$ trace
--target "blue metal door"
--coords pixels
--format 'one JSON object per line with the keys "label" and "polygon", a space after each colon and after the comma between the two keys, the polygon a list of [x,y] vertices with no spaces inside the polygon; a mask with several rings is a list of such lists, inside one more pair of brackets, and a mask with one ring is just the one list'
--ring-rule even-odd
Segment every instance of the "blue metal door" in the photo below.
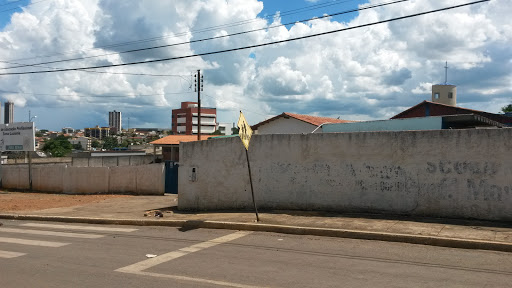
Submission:
{"label": "blue metal door", "polygon": [[177,162],[171,161],[165,161],[165,193],[176,194],[178,194],[178,168],[179,166]]}

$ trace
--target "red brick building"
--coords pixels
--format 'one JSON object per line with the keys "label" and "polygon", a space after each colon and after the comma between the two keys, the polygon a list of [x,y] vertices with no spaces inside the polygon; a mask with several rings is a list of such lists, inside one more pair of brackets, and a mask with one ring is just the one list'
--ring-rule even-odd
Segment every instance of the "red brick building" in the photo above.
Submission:
{"label": "red brick building", "polygon": [[464,114],[473,114],[481,116],[503,124],[506,126],[512,126],[512,117],[509,117],[503,114],[497,114],[481,111],[458,107],[427,101],[424,101],[392,117],[391,119],[414,118],[418,117],[439,116],[457,115]]}
{"label": "red brick building", "polygon": [[[179,134],[192,135],[197,134],[198,130],[198,102],[181,102],[181,109],[172,109],[172,130],[174,134]],[[216,131],[216,108],[206,108],[201,107],[201,134],[210,134]]]}

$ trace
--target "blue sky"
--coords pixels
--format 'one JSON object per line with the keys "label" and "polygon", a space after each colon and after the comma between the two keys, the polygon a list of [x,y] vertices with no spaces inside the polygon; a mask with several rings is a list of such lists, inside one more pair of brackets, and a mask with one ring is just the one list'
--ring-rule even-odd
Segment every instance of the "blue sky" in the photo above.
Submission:
{"label": "blue sky", "polygon": [[4,1],[0,1],[0,27],[4,27],[10,20],[12,14],[16,12],[21,12],[23,7],[29,4],[30,0],[2,0]]}
{"label": "blue sky", "polygon": [[[190,86],[191,74],[200,68],[205,78],[203,105],[218,108],[218,122],[237,122],[239,110],[243,111],[250,124],[255,124],[283,112],[299,113],[352,120],[386,119],[424,100],[431,100],[430,88],[432,84],[444,81],[444,62],[449,61],[449,80],[458,86],[458,106],[496,113],[512,100],[512,27],[509,20],[512,9],[509,0],[493,0],[485,3],[429,15],[296,41],[230,53],[163,62],[97,70],[93,72],[74,71],[68,72],[0,76],[0,101],[15,101],[15,121],[27,121],[29,111],[37,117],[37,128],[57,130],[70,126],[77,129],[108,125],[108,111],[118,110],[123,113],[125,128],[130,117],[130,127],[153,127],[170,128],[171,110],[179,107],[181,101],[194,101],[196,96]],[[468,2],[470,0],[413,0],[350,14],[280,27],[232,37],[135,53],[116,54],[130,49],[170,44],[268,27],[273,24],[287,23],[353,9],[364,3],[381,4],[389,0],[348,1],[344,0],[304,1],[211,0],[140,1],[136,0],[32,0],[0,1],[0,62],[0,72],[17,72],[56,68],[84,67],[159,59],[227,49],[287,39],[349,27]],[[84,60],[5,70],[14,63],[31,64],[80,57]],[[266,17],[280,11],[280,18]],[[198,31],[210,27],[208,31]]]}

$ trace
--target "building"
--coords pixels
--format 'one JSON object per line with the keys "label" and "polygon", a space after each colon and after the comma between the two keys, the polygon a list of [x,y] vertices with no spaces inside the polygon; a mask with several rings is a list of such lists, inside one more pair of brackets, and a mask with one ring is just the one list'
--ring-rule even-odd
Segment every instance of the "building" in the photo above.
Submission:
{"label": "building", "polygon": [[[172,130],[174,134],[179,134],[192,135],[198,133],[198,102],[181,102],[181,109],[172,109]],[[201,107],[201,116],[200,120],[201,124],[200,131],[201,134],[210,134],[216,131],[216,108],[211,108]]]}
{"label": "building", "polygon": [[85,137],[89,137],[98,139],[102,139],[110,136],[110,127],[101,127],[97,126],[93,128],[85,128],[84,131]]}
{"label": "building", "polygon": [[235,128],[236,127],[234,123],[217,123],[217,130],[223,135],[227,135],[225,136],[232,135],[233,133],[233,128]]}
{"label": "building", "polygon": [[505,126],[512,126],[512,117],[509,117],[503,114],[497,114],[481,111],[475,110],[438,103],[428,101],[424,101],[392,117],[391,119],[415,118],[420,117],[437,116],[441,116],[458,115],[462,114],[466,115],[471,114],[478,115],[482,117],[502,124]]}
{"label": "building", "polygon": [[458,114],[460,115],[439,116],[412,118],[396,119],[384,120],[366,121],[347,123],[327,124],[323,126],[323,133],[358,132],[369,132],[392,131],[410,131],[431,130],[454,129],[483,128],[502,128],[504,125],[500,123],[475,114]]}
{"label": "building", "polygon": [[69,127],[66,127],[62,128],[62,133],[65,134],[72,134],[76,131],[73,128]]}
{"label": "building", "polygon": [[321,133],[323,124],[342,123],[349,123],[355,121],[343,120],[334,118],[314,116],[290,113],[285,112],[281,114],[254,125],[251,127],[256,134],[289,134],[310,133],[314,132]]}
{"label": "building", "polygon": [[[182,142],[191,142],[198,141],[197,136],[191,135],[170,135],[149,143],[153,145],[156,154],[156,147],[162,147],[162,159],[165,161],[179,161],[179,144]],[[209,138],[214,137],[214,135],[201,135],[200,138],[201,141],[206,140]]]}
{"label": "building", "polygon": [[6,102],[5,101],[4,114],[4,124],[14,123],[14,103],[10,101]]}
{"label": "building", "polygon": [[70,139],[69,142],[74,145],[76,144],[80,144],[83,150],[90,151],[92,150],[91,147],[92,142],[90,138],[84,137],[78,137],[76,138]]}
{"label": "building", "polygon": [[122,126],[122,117],[121,112],[118,112],[114,110],[114,111],[109,112],[109,126],[112,130],[112,134],[116,134],[121,132]]}

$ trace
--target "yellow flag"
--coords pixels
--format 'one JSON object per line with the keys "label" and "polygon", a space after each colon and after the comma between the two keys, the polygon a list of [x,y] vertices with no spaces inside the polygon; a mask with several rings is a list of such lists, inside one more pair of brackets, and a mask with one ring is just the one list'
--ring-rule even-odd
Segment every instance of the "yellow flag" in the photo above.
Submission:
{"label": "yellow flag", "polygon": [[238,121],[239,135],[247,151],[248,149],[250,140],[253,133],[253,132],[250,126],[247,122],[244,116],[240,110],[240,116]]}

